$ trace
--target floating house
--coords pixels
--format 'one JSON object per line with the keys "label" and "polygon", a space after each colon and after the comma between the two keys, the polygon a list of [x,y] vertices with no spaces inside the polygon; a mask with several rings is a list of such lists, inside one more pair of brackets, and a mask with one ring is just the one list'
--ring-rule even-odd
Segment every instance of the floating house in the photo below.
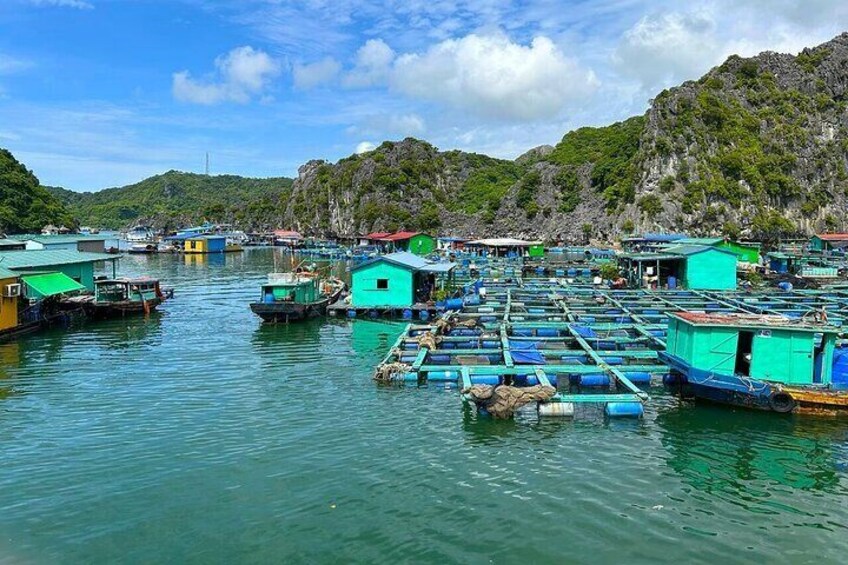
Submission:
{"label": "floating house", "polygon": [[226,249],[226,237],[213,235],[188,236],[184,241],[183,251],[187,254],[200,254],[223,253]]}
{"label": "floating house", "polygon": [[737,256],[729,250],[699,245],[679,245],[665,248],[660,252],[650,253],[628,253],[620,256],[619,265],[624,271],[631,286],[654,288],[676,288],[680,286],[692,290],[736,290],[736,274]]}
{"label": "floating house", "polygon": [[848,233],[825,233],[813,235],[809,242],[809,248],[812,251],[827,252],[838,250],[843,251],[848,247]]}
{"label": "floating house", "polygon": [[0,252],[26,250],[26,243],[22,241],[13,239],[6,238],[2,238],[0,241]]}
{"label": "floating house", "polygon": [[377,245],[385,238],[391,235],[391,232],[373,232],[363,236],[359,240],[359,245],[362,246]]}
{"label": "floating house", "polygon": [[544,256],[544,247],[542,241],[531,241],[509,238],[487,238],[466,242],[465,247],[470,250],[474,250],[489,256],[500,257],[531,257],[535,258]]}
{"label": "floating house", "polygon": [[429,235],[418,232],[398,232],[389,235],[380,240],[383,245],[385,250],[391,252],[396,252],[400,251],[412,253],[419,256],[425,256],[434,252],[437,247],[435,238]]}
{"label": "floating house", "polygon": [[0,334],[13,330],[18,327],[18,305],[22,290],[18,274],[0,266]]}
{"label": "floating house", "polygon": [[121,256],[107,254],[89,253],[61,250],[42,250],[40,251],[20,251],[4,253],[0,253],[0,267],[10,270],[22,276],[26,274],[61,273],[84,286],[88,290],[93,292],[95,288],[94,279],[95,266],[106,263],[111,263],[114,278],[116,268],[115,263]]}
{"label": "floating house", "polygon": [[352,281],[351,304],[357,308],[408,308],[419,302],[426,302],[439,284],[449,285],[454,263],[431,263],[414,254],[407,252],[397,252],[378,257],[354,267],[351,272]]}
{"label": "floating house", "polygon": [[757,243],[744,243],[732,241],[720,237],[708,238],[683,238],[675,241],[672,245],[697,245],[711,247],[728,250],[736,254],[739,261],[754,264],[758,264],[760,259],[760,245]]}
{"label": "floating house", "polygon": [[298,246],[303,242],[304,238],[299,232],[290,230],[275,230],[273,233],[275,245],[294,247]]}
{"label": "floating house", "polygon": [[94,253],[104,253],[106,250],[105,243],[108,237],[96,235],[70,234],[58,234],[56,235],[24,235],[16,236],[17,239],[24,242],[26,250],[55,250],[76,251]]}
{"label": "floating house", "polygon": [[839,329],[819,322],[792,319],[784,317],[734,313],[712,314],[682,312],[669,314],[667,349],[659,357],[684,377],[684,383],[697,398],[733,405],[788,413],[799,407],[818,408],[848,408],[848,393],[839,391],[847,384],[841,367],[834,379],[834,352]]}
{"label": "floating house", "polygon": [[437,248],[441,251],[460,251],[464,249],[465,244],[468,240],[464,238],[454,237],[439,237],[437,240]]}

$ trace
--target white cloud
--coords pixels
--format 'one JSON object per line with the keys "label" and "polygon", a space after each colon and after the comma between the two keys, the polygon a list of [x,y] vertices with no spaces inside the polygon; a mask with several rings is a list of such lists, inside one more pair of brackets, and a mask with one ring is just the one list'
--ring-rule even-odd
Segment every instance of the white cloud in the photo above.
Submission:
{"label": "white cloud", "polygon": [[391,65],[395,58],[395,53],[382,39],[370,39],[357,51],[354,68],[345,76],[344,82],[345,86],[355,88],[376,86],[385,82],[389,76]]}
{"label": "white cloud", "polygon": [[11,74],[28,68],[33,65],[28,61],[16,58],[0,53],[0,75]]}
{"label": "white cloud", "polygon": [[333,81],[341,70],[341,64],[332,57],[327,57],[312,64],[295,64],[293,68],[293,79],[295,88],[304,90],[327,84]]}
{"label": "white cloud", "polygon": [[280,72],[280,64],[265,52],[248,46],[234,48],[228,54],[220,56],[215,60],[216,74],[201,80],[194,79],[188,71],[181,71],[173,74],[173,95],[179,101],[210,105],[226,102],[248,103],[254,95],[260,95],[266,88],[270,80]]}
{"label": "white cloud", "polygon": [[566,56],[548,37],[536,36],[528,46],[513,42],[504,35],[480,35],[472,34],[460,39],[442,41],[421,54],[403,54],[395,61],[391,76],[391,87],[407,96],[436,102],[481,116],[501,120],[534,120],[553,117],[561,113],[570,102],[586,99],[598,87],[598,81],[593,72],[582,68],[576,60]]}
{"label": "white cloud", "polygon": [[363,141],[356,145],[355,153],[360,154],[368,152],[373,150],[377,147],[374,143],[367,141]]}
{"label": "white cloud", "polygon": [[78,9],[93,9],[94,5],[90,2],[83,0],[29,0],[32,5],[39,6],[44,6],[67,7]]}
{"label": "white cloud", "polygon": [[647,90],[680,81],[683,77],[692,78],[714,65],[720,47],[715,36],[716,24],[712,17],[705,13],[684,14],[678,13],[670,13],[657,16],[644,17],[625,33],[614,54],[614,63],[621,75],[638,80]]}

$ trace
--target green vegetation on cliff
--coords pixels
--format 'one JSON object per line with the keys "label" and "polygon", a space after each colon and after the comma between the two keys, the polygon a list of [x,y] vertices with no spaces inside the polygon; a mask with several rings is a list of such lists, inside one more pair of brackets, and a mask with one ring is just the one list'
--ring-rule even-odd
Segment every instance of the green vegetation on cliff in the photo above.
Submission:
{"label": "green vegetation on cliff", "polygon": [[140,222],[148,222],[163,226],[198,223],[205,220],[217,222],[231,222],[246,225],[276,225],[276,220],[284,211],[293,180],[286,178],[255,179],[229,175],[213,176],[170,171],[132,185],[89,193],[79,193],[57,188],[49,189],[69,205],[81,224],[116,229]]}
{"label": "green vegetation on cliff", "polygon": [[15,234],[13,233],[39,232],[46,224],[62,225],[72,228],[76,225],[72,216],[62,202],[41,185],[33,173],[15,159],[9,151],[0,148],[0,233]]}

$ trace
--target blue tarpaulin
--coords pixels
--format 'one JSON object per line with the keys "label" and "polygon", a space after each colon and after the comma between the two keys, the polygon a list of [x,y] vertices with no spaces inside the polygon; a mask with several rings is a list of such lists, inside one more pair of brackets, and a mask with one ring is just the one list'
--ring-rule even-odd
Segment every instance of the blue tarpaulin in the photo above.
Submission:
{"label": "blue tarpaulin", "polygon": [[586,338],[590,338],[597,337],[597,335],[592,328],[585,326],[574,325],[572,327],[577,334],[581,337]]}
{"label": "blue tarpaulin", "polygon": [[515,364],[522,365],[542,365],[547,363],[541,353],[537,349],[537,342],[509,341],[510,353]]}

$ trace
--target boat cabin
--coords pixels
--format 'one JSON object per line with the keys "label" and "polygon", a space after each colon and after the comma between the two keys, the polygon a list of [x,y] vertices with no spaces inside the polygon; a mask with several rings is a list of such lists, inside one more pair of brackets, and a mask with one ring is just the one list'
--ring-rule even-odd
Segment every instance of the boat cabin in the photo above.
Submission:
{"label": "boat cabin", "polygon": [[838,328],[822,323],[806,322],[779,316],[730,313],[716,313],[680,312],[669,314],[669,321],[666,353],[699,371],[727,375],[737,375],[781,384],[801,386],[828,386],[832,384],[832,368]]}
{"label": "boat cabin", "polygon": [[95,281],[95,303],[101,303],[132,302],[142,302],[151,301],[161,296],[159,285],[159,281],[154,279],[108,279]]}
{"label": "boat cabin", "polygon": [[290,302],[300,304],[306,304],[318,301],[321,297],[319,286],[319,278],[301,275],[296,273],[271,273],[268,277],[268,282],[261,289],[261,301],[266,304],[272,304],[276,302]]}

